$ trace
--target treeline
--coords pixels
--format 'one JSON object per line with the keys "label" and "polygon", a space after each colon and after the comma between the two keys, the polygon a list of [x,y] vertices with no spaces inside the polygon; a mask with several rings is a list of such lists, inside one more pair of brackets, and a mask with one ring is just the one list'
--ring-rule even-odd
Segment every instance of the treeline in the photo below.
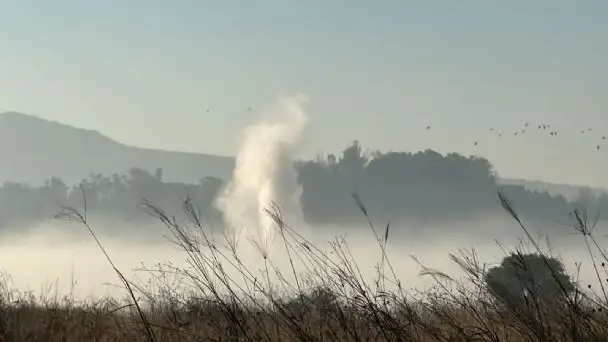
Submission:
{"label": "treeline", "polygon": [[196,184],[169,183],[162,180],[162,169],[158,169],[153,173],[135,167],[125,174],[115,174],[109,177],[97,174],[92,175],[78,184],[70,188],[59,178],[53,177],[47,180],[43,186],[35,187],[24,184],[7,182],[0,189],[0,228],[5,228],[11,225],[22,224],[26,225],[36,221],[51,218],[60,213],[63,207],[70,207],[82,210],[86,204],[86,210],[88,215],[102,215],[119,221],[140,223],[143,221],[152,220],[152,216],[142,210],[141,204],[144,199],[158,205],[172,215],[176,215],[180,213],[184,198],[190,198],[200,209],[201,216],[217,222],[221,220],[221,214],[212,204],[225,183],[220,179],[205,176]]}
{"label": "treeline", "polygon": [[491,215],[502,210],[497,200],[497,192],[500,188],[514,204],[520,214],[536,220],[553,222],[564,217],[571,209],[582,206],[608,209],[608,197],[604,195],[595,199],[590,192],[581,194],[580,199],[569,202],[563,195],[553,196],[546,192],[535,192],[518,185],[497,185],[496,173],[488,160],[477,157],[467,157],[454,153],[443,155],[431,150],[416,153],[396,152],[381,153],[377,152],[365,153],[357,141],[345,149],[340,156],[330,155],[299,164],[299,181],[303,189],[301,200],[303,212],[309,223],[317,225],[336,223],[349,223],[350,219],[360,222],[361,218],[349,195],[356,191],[374,215],[385,220],[396,220],[406,217],[414,217],[419,221],[435,222],[471,219],[480,215]]}
{"label": "treeline", "polygon": [[[301,204],[304,219],[312,226],[337,225],[342,226],[361,222],[361,215],[350,194],[356,192],[376,218],[386,221],[410,217],[423,221],[447,221],[471,219],[482,214],[492,214],[501,210],[496,200],[496,175],[490,163],[484,158],[466,157],[453,153],[445,156],[430,150],[415,153],[393,152],[364,152],[359,143],[354,142],[338,156],[330,155],[296,163],[299,183],[302,187]],[[92,175],[78,185],[70,188],[58,178],[52,177],[39,187],[7,182],[0,189],[0,229],[18,223],[27,223],[52,217],[63,206],[81,207],[83,202],[82,189],[86,195],[87,211],[127,221],[140,221],[152,218],[138,207],[144,198],[173,213],[179,212],[182,198],[191,198],[203,217],[217,222],[221,221],[221,214],[212,204],[225,184],[224,180],[203,176],[197,184],[168,183],[163,181],[161,169],[151,172],[135,168],[122,175]],[[604,195],[594,199],[590,194],[583,194],[579,200],[569,202],[565,197],[529,191],[521,186],[501,186],[521,214],[537,220],[553,222],[566,214],[574,207],[582,205],[608,209],[608,196]]]}

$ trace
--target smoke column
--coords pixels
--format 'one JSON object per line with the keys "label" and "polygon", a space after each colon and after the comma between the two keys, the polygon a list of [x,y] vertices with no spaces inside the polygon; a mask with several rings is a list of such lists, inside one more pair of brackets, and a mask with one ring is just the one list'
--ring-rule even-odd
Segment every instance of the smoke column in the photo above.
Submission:
{"label": "smoke column", "polygon": [[277,203],[286,218],[293,215],[298,219],[302,216],[298,200],[301,189],[298,185],[292,157],[308,121],[307,114],[304,108],[307,98],[303,93],[291,97],[281,98],[275,107],[268,111],[263,119],[246,128],[236,157],[236,167],[231,180],[215,205],[223,212],[227,225],[237,233],[261,234],[258,238],[265,242],[271,241],[274,221],[264,211],[273,202]]}

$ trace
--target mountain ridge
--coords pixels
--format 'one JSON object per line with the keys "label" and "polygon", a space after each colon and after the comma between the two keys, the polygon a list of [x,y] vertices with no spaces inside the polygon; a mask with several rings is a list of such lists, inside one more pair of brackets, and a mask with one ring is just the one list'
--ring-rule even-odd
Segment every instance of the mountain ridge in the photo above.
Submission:
{"label": "mountain ridge", "polygon": [[0,181],[24,182],[31,184],[39,184],[49,177],[57,176],[69,184],[74,184],[94,173],[106,174],[123,173],[133,167],[151,170],[162,168],[166,180],[192,183],[208,176],[226,179],[231,176],[234,165],[234,157],[187,152],[154,149],[131,146],[112,139],[95,130],[83,129],[55,121],[47,120],[32,115],[15,112],[0,113],[0,151],[5,167],[0,168]]}

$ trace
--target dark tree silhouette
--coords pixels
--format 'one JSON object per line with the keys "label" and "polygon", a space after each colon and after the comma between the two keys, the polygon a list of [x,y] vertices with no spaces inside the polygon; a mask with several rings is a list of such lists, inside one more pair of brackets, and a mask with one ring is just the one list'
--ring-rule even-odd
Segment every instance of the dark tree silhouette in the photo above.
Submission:
{"label": "dark tree silhouette", "polygon": [[575,286],[570,277],[565,271],[563,263],[558,259],[535,253],[525,254],[518,252],[510,255],[504,258],[499,266],[491,268],[487,273],[485,277],[486,284],[493,295],[499,300],[507,305],[516,305],[524,303],[526,301],[531,302],[532,298],[539,300],[545,300],[568,294],[575,290]]}
{"label": "dark tree silhouette", "polygon": [[[351,194],[356,191],[375,218],[385,222],[411,218],[424,222],[448,222],[470,220],[482,215],[503,214],[496,200],[497,176],[490,162],[484,158],[463,156],[455,153],[444,155],[430,149],[414,153],[402,152],[383,152],[364,153],[360,144],[356,140],[338,156],[332,154],[297,164],[298,180],[303,189],[300,201],[305,220],[313,226],[337,225],[344,226],[360,223],[361,217],[352,200]],[[546,192],[533,192],[520,185],[506,185],[500,187],[504,192],[519,208],[518,212],[525,218],[552,225],[579,203],[567,201],[563,196],[553,196]]]}

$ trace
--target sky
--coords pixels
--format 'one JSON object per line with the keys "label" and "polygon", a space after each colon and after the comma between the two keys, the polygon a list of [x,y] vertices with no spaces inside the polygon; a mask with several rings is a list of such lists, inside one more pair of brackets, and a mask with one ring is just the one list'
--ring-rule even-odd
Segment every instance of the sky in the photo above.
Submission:
{"label": "sky", "polygon": [[[501,176],[593,185],[608,186],[608,139],[604,150],[596,150],[598,137],[579,134],[586,127],[608,134],[608,1],[429,1],[386,0],[382,1],[310,1],[267,0],[261,1],[145,0],[114,1],[40,0],[8,0],[0,3],[0,111],[17,111],[100,132],[116,140],[136,146],[227,155],[234,155],[242,128],[258,119],[262,109],[273,104],[280,96],[301,92],[308,95],[309,126],[301,149],[304,156],[340,151],[356,138],[364,148],[399,151],[427,149],[488,157]],[[511,135],[528,121],[532,127],[546,122],[561,132],[557,138],[539,134]],[[505,133],[498,139],[489,127]]]}

